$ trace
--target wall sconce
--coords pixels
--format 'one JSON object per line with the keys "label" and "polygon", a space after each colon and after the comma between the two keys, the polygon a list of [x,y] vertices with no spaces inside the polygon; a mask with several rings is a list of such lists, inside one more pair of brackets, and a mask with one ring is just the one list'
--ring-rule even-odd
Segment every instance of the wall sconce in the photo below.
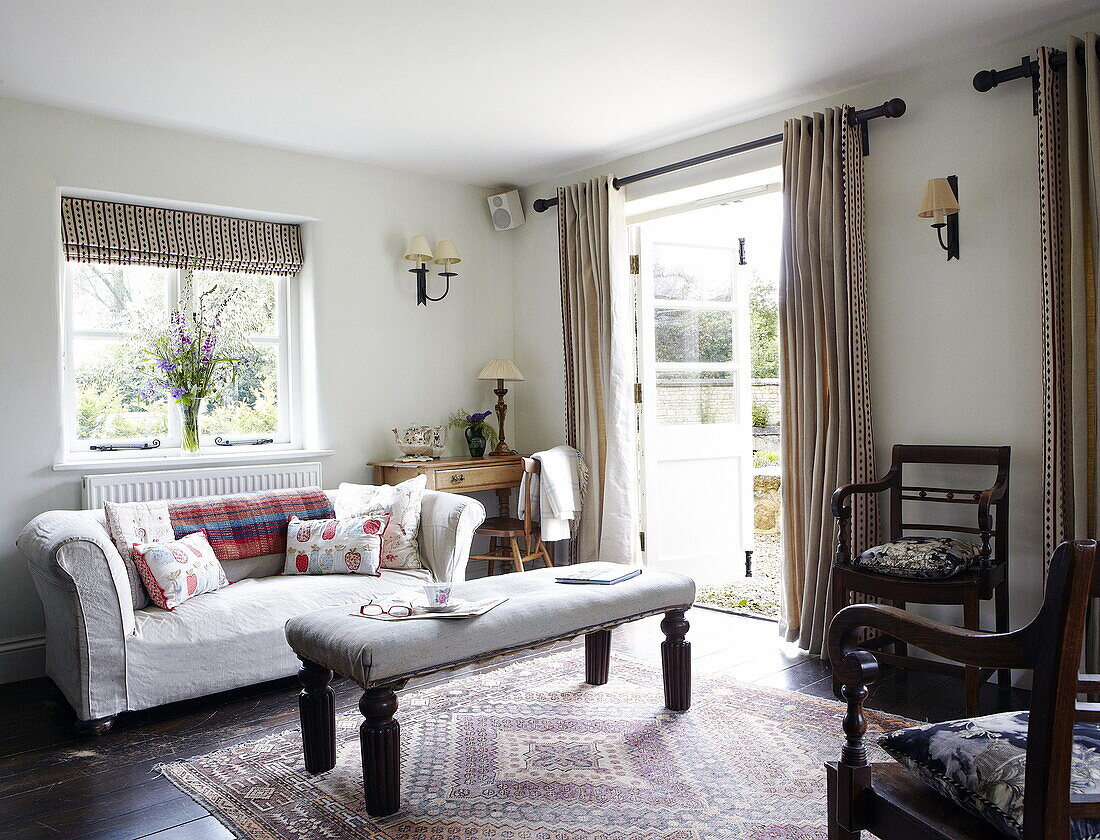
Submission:
{"label": "wall sconce", "polygon": [[[403,258],[420,265],[408,271],[417,275],[417,305],[425,305],[429,301],[437,302],[446,297],[449,292],[449,282],[457,273],[449,270],[452,265],[461,261],[453,240],[439,240],[434,257],[425,236],[417,235],[412,237]],[[439,276],[446,278],[447,284],[444,293],[438,297],[432,297],[427,294],[426,283],[428,271],[427,262],[444,266],[445,271],[439,272]]]}
{"label": "wall sconce", "polygon": [[[947,260],[959,259],[959,240],[958,217],[959,210],[957,176],[953,175],[946,178],[935,178],[927,181],[918,217],[935,219],[931,226],[936,230],[940,245],[947,253]],[[942,232],[946,226],[946,243]]]}

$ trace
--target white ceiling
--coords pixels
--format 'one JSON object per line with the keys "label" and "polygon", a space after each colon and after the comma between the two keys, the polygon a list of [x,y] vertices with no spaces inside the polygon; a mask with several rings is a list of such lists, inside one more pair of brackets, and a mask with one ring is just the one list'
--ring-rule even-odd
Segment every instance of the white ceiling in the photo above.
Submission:
{"label": "white ceiling", "polygon": [[873,78],[964,52],[973,45],[990,45],[1097,6],[1090,0],[460,0],[0,0],[0,96],[35,101],[125,119],[363,161],[479,185],[524,185],[843,90]]}

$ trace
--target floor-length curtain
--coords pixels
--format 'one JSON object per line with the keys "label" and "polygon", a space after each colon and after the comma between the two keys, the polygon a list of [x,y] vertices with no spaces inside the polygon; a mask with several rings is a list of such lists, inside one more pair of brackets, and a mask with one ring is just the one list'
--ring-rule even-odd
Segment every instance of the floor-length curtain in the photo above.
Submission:
{"label": "floor-length curtain", "polygon": [[[1039,50],[1039,174],[1043,275],[1044,381],[1044,499],[1045,555],[1048,560],[1055,546],[1064,539],[1100,537],[1097,524],[1100,507],[1097,466],[1098,421],[1097,322],[1098,191],[1100,187],[1100,62],[1096,55],[1097,34],[1089,33],[1084,40],[1069,37],[1065,46],[1069,58],[1063,71],[1050,68],[1048,48]],[[1100,619],[1094,603],[1089,619],[1086,658],[1090,672],[1100,670]],[[1076,50],[1083,45],[1083,64],[1075,60]]]}
{"label": "floor-length curtain", "polygon": [[[849,124],[850,108],[844,107],[786,121],[784,128],[783,153],[784,230],[779,295],[780,362],[782,433],[782,633],[812,653],[821,653],[829,614],[830,575],[835,532],[830,510],[831,493],[842,483],[871,480],[875,472],[867,362],[863,225],[863,161],[859,128]],[[853,509],[853,544],[859,551],[874,544],[878,535],[877,509],[873,500],[859,499]]]}
{"label": "floor-length curtain", "polygon": [[624,201],[608,175],[558,189],[561,295],[565,358],[567,443],[581,451],[589,470],[587,489],[573,547],[574,557],[579,562],[598,560],[627,563],[635,560],[638,531],[636,515],[636,425],[633,401],[634,361],[632,292],[629,277]]}

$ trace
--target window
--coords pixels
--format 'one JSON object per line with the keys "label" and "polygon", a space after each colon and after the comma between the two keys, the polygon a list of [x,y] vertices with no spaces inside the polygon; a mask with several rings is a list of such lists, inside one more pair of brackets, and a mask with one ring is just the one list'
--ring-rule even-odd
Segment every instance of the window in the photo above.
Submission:
{"label": "window", "polygon": [[142,336],[149,328],[167,328],[171,312],[182,303],[183,310],[193,310],[204,293],[214,288],[237,290],[223,312],[222,322],[242,327],[248,349],[234,379],[217,402],[206,400],[200,420],[203,447],[213,448],[216,441],[270,439],[273,446],[297,444],[297,418],[292,410],[296,348],[293,331],[294,278],[279,275],[66,261],[64,288],[64,398],[66,447],[70,456],[85,459],[96,453],[91,446],[138,446],[159,440],[158,456],[180,446],[180,420],[178,406],[160,389],[150,401],[141,397],[153,371],[141,354]]}

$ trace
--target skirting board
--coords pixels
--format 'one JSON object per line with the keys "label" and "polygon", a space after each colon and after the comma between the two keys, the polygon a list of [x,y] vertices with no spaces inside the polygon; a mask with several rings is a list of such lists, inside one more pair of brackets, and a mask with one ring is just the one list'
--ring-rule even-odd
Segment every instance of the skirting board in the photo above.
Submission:
{"label": "skirting board", "polygon": [[43,635],[37,634],[7,640],[0,643],[0,683],[7,683],[45,676],[45,639]]}

